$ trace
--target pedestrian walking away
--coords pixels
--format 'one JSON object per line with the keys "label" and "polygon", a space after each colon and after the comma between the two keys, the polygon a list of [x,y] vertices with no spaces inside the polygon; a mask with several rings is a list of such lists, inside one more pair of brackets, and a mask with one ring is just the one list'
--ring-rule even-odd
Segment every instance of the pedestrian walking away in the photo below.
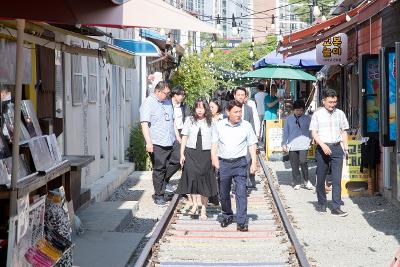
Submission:
{"label": "pedestrian walking away", "polygon": [[154,191],[154,202],[158,205],[166,205],[166,199],[165,192],[166,182],[165,177],[168,164],[173,148],[173,145],[176,139],[180,137],[175,134],[178,132],[173,120],[173,108],[171,100],[167,99],[170,93],[170,91],[168,83],[164,81],[159,81],[156,85],[152,94],[146,98],[140,108],[140,118],[143,135],[146,143],[146,150],[150,155],[151,160],[153,167],[152,175]]}
{"label": "pedestrian walking away", "polygon": [[250,173],[254,174],[257,168],[256,154],[257,142],[256,136],[250,123],[242,119],[242,110],[243,104],[235,100],[233,100],[228,103],[226,110],[227,118],[219,121],[213,126],[212,137],[212,146],[211,150],[212,162],[215,168],[219,170],[221,207],[222,208],[221,221],[221,227],[226,227],[233,222],[233,213],[231,205],[230,193],[232,180],[234,180],[236,185],[235,197],[236,205],[237,231],[248,231],[247,218],[247,198],[246,189],[247,169],[248,163],[246,156],[249,149],[251,157]]}
{"label": "pedestrian walking away", "polygon": [[325,213],[327,202],[325,187],[325,180],[330,166],[331,170],[332,188],[332,214],[345,217],[347,213],[341,210],[341,181],[343,162],[343,158],[348,156],[348,147],[347,132],[349,125],[344,112],[336,108],[337,102],[337,94],[335,90],[331,89],[326,89],[323,93],[323,107],[315,112],[312,117],[310,125],[312,136],[317,144],[316,154],[317,168],[317,181],[316,188],[318,200],[318,210]]}
{"label": "pedestrian walking away", "polygon": [[[287,117],[283,130],[282,145],[283,151],[289,153],[289,158],[292,170],[293,184],[295,190],[299,190],[302,184],[306,189],[310,190],[314,189],[314,187],[309,180],[308,169],[307,156],[311,141],[310,133],[309,129],[310,125],[311,117],[304,114],[305,106],[304,102],[302,100],[298,100],[293,103],[293,113]],[[304,181],[302,182],[299,166],[301,167],[302,175]]]}
{"label": "pedestrian walking away", "polygon": [[211,161],[211,134],[212,116],[207,101],[201,98],[196,101],[192,112],[192,116],[185,121],[182,132],[182,140],[180,152],[180,163],[183,167],[183,171],[178,188],[176,191],[177,194],[190,194],[188,199],[192,202],[192,206],[189,212],[190,215],[196,215],[198,211],[198,207],[201,206],[200,215],[200,219],[206,219],[206,209],[209,197],[217,195],[217,185],[214,170]]}
{"label": "pedestrian walking away", "polygon": [[180,169],[180,153],[181,133],[186,117],[190,115],[187,107],[184,101],[185,95],[185,91],[182,87],[178,85],[171,90],[171,100],[174,110],[174,120],[178,133],[176,133],[177,139],[174,143],[172,153],[168,162],[166,172],[165,178],[166,186],[165,193],[173,193],[175,189],[169,182],[171,177]]}
{"label": "pedestrian walking away", "polygon": [[257,113],[259,117],[260,125],[260,130],[259,137],[262,138],[262,135],[265,131],[265,129],[263,129],[264,125],[263,123],[264,119],[265,107],[265,98],[267,95],[267,93],[265,91],[265,84],[261,83],[260,82],[257,86],[257,91],[258,91],[254,96],[255,101],[257,109]]}

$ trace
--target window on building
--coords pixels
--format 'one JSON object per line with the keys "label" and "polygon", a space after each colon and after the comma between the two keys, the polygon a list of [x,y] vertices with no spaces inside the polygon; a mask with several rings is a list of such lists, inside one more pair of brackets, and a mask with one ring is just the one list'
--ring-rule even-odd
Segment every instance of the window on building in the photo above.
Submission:
{"label": "window on building", "polygon": [[127,101],[131,100],[132,96],[133,84],[133,69],[126,69],[125,74],[125,100]]}
{"label": "window on building", "polygon": [[97,93],[97,59],[93,57],[88,57],[88,102],[91,103],[96,103],[97,101],[98,94]]}
{"label": "window on building", "polygon": [[80,55],[71,55],[72,65],[72,86],[71,90],[72,98],[72,105],[81,105],[83,101],[83,81],[82,64],[82,60]]}

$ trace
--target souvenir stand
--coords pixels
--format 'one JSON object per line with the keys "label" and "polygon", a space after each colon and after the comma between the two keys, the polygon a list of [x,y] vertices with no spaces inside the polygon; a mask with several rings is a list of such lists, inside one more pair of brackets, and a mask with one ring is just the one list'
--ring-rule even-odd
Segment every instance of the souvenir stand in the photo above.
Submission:
{"label": "souvenir stand", "polygon": [[17,20],[17,29],[15,90],[13,101],[2,103],[0,141],[0,149],[1,153],[0,166],[0,266],[72,266],[72,257],[71,226],[66,207],[66,202],[71,196],[65,194],[64,188],[70,189],[70,179],[68,179],[71,168],[69,161],[62,158],[55,135],[44,135],[39,125],[36,113],[30,100],[22,100],[23,50],[24,20]]}
{"label": "souvenir stand", "polygon": [[278,116],[278,120],[265,120],[265,133],[266,137],[265,141],[266,155],[267,160],[272,160],[276,158],[282,159],[282,149],[281,145],[284,122],[284,117],[281,116],[282,114],[286,116],[290,114],[292,98],[291,89],[291,81],[316,81],[315,77],[303,71],[288,64],[279,64],[275,65],[268,65],[265,67],[247,73],[242,77],[249,78],[259,78],[275,80],[280,80],[274,83],[287,87],[283,89],[278,89],[278,94],[282,99],[279,104],[279,108],[281,111]]}

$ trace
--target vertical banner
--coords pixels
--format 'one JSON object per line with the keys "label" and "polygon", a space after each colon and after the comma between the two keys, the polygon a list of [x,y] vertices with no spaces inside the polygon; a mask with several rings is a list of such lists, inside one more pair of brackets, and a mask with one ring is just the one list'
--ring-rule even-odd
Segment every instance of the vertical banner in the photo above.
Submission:
{"label": "vertical banner", "polygon": [[389,114],[389,137],[391,142],[397,141],[396,140],[396,65],[395,52],[393,51],[389,51],[387,55],[388,73],[387,72],[388,78],[388,85],[389,89],[388,91],[389,111],[388,116]]}
{"label": "vertical banner", "polygon": [[[396,81],[395,99],[396,113],[399,114],[400,110],[400,75],[397,71],[400,67],[400,42],[396,42],[395,45],[395,69],[394,74]],[[395,143],[397,148],[396,154],[397,158],[396,164],[397,162],[397,169],[396,167],[397,173],[396,177],[397,189],[397,200],[399,200],[400,202],[400,143],[399,141]],[[397,134],[397,140],[399,140],[400,136],[400,128],[398,125],[400,121],[400,116],[395,117],[395,123],[397,126],[396,130]]]}
{"label": "vertical banner", "polygon": [[379,114],[380,96],[379,73],[379,67],[378,58],[372,58],[366,60],[366,65],[364,71],[365,71],[364,75],[364,79],[366,95],[366,132],[369,133],[379,132]]}

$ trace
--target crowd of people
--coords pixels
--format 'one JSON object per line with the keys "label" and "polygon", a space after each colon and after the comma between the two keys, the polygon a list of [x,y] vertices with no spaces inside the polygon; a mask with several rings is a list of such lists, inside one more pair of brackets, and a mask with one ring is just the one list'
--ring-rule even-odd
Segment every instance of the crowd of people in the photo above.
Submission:
{"label": "crowd of people", "polygon": [[[154,202],[158,205],[166,205],[173,193],[187,197],[190,204],[187,213],[202,220],[207,219],[207,207],[209,203],[221,206],[220,227],[226,227],[233,222],[233,213],[231,205],[231,192],[235,195],[237,231],[248,231],[247,214],[247,197],[256,186],[255,175],[257,167],[257,148],[263,134],[264,120],[276,119],[281,98],[276,95],[277,89],[276,85],[270,86],[270,92],[266,92],[264,83],[257,86],[258,93],[254,97],[255,101],[251,100],[246,88],[238,87],[230,93],[226,91],[218,90],[211,99],[198,98],[191,109],[184,103],[185,89],[179,86],[170,89],[169,84],[158,75],[158,80],[154,81],[153,91],[146,99],[140,108],[140,119],[147,152],[149,153],[153,167],[152,175],[154,190]],[[331,175],[333,188],[332,195],[333,202],[332,214],[342,216],[348,215],[340,208],[342,204],[340,184],[343,157],[347,155],[347,136],[348,122],[343,112],[336,108],[337,96],[335,90],[327,89],[324,94],[321,108],[316,111],[312,117],[305,114],[305,103],[301,100],[293,102],[293,113],[287,117],[283,131],[282,148],[288,154],[292,170],[294,190],[299,190],[302,185],[307,189],[315,189],[308,177],[307,152],[313,139],[317,146],[316,157],[317,165],[317,177],[316,188],[320,212],[326,212],[326,200],[325,182],[327,174]],[[182,174],[176,189],[170,185],[169,180],[181,168]]]}

